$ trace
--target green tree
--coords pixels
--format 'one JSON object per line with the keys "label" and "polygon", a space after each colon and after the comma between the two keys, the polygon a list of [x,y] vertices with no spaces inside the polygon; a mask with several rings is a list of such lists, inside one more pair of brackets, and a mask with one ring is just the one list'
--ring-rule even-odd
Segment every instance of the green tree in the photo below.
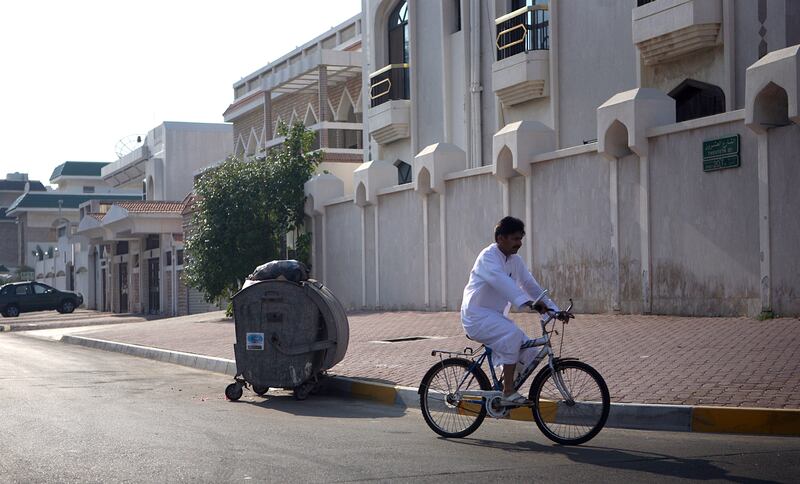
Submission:
{"label": "green tree", "polygon": [[192,218],[192,228],[186,242],[187,264],[185,275],[188,284],[203,292],[209,301],[218,301],[231,295],[255,267],[267,261],[282,258],[281,249],[286,233],[302,225],[305,198],[303,185],[312,176],[320,161],[321,152],[311,150],[316,135],[304,127],[301,122],[290,126],[279,124],[276,135],[285,137],[284,143],[263,157],[255,157],[246,162],[231,156],[220,164],[206,171],[195,184],[196,205]]}

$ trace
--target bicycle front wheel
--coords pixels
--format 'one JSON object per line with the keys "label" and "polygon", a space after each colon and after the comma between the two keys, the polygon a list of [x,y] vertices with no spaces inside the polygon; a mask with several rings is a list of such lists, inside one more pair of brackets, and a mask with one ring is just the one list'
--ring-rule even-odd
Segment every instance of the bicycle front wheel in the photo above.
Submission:
{"label": "bicycle front wheel", "polygon": [[[562,445],[578,445],[588,441],[598,434],[605,424],[610,410],[610,398],[607,386],[601,375],[593,368],[587,364],[576,360],[556,361],[554,372],[547,366],[537,375],[531,387],[529,398],[534,404],[532,408],[533,417],[537,425],[547,438]],[[558,389],[556,380],[560,381],[565,394]]]}
{"label": "bicycle front wheel", "polygon": [[462,392],[473,390],[491,390],[491,385],[484,371],[478,367],[470,369],[472,361],[460,358],[448,358],[433,366],[424,376],[419,389],[421,410],[424,418],[429,427],[438,434],[450,438],[459,438],[469,435],[481,425],[486,415],[486,410],[482,399],[462,398]]}

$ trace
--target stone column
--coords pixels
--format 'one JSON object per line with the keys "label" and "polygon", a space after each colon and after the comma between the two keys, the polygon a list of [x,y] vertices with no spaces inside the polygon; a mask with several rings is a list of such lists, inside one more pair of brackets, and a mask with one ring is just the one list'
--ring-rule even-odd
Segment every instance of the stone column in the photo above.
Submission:
{"label": "stone column", "polygon": [[[328,89],[327,66],[321,65],[319,68],[319,77],[318,84],[319,90],[318,94],[319,104],[318,114],[320,123],[330,120],[330,114],[328,111]],[[322,129],[319,134],[320,143],[320,147],[328,147],[328,133],[326,129]]]}
{"label": "stone column", "polygon": [[264,121],[264,142],[268,141],[273,139],[272,112],[271,99],[271,91],[265,91],[264,94],[263,115]]}

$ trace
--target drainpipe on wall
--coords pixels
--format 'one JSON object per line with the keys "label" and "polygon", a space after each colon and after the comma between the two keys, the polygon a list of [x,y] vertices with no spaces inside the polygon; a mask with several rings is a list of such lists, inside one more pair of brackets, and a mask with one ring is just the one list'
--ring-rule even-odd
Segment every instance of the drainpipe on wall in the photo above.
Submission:
{"label": "drainpipe on wall", "polygon": [[734,34],[735,26],[734,7],[733,0],[724,0],[722,5],[723,11],[723,38],[724,66],[726,82],[724,88],[725,93],[726,111],[731,111],[735,109],[736,103],[735,76],[735,45]]}
{"label": "drainpipe on wall", "polygon": [[451,53],[449,37],[449,29],[446,24],[447,18],[445,8],[445,2],[442,1],[440,11],[443,22],[441,39],[442,59],[441,67],[442,71],[442,81],[443,133],[443,142],[448,143],[451,141],[450,101],[450,65]]}
{"label": "drainpipe on wall", "polygon": [[471,110],[470,123],[470,148],[469,167],[475,167],[481,166],[482,147],[481,132],[481,95],[482,87],[480,83],[480,0],[470,0],[470,15],[469,19],[470,25],[470,106]]}

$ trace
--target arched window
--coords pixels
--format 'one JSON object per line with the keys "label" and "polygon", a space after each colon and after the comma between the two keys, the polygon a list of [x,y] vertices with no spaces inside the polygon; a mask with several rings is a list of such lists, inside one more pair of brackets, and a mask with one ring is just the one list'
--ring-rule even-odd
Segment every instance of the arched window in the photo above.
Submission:
{"label": "arched window", "polygon": [[402,185],[403,184],[412,183],[412,169],[411,165],[401,160],[397,160],[394,164],[397,168],[398,174],[398,184]]}
{"label": "arched window", "polygon": [[409,37],[408,8],[407,1],[401,1],[389,16],[388,29],[389,64],[401,64],[408,63],[409,59]]}
{"label": "arched window", "polygon": [[676,100],[676,121],[679,122],[712,115],[725,112],[725,99],[723,91],[717,86],[691,79],[686,79],[668,94]]}

